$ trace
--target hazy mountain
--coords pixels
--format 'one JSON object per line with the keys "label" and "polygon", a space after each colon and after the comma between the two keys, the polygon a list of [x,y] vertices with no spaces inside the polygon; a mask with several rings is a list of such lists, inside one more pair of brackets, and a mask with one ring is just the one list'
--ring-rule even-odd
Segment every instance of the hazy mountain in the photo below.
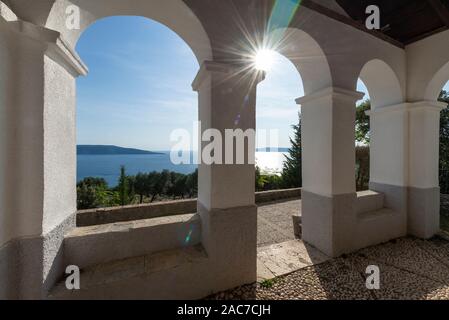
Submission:
{"label": "hazy mountain", "polygon": [[126,148],[110,145],[77,145],[77,154],[80,155],[123,155],[127,154],[131,155],[138,155],[161,154],[161,153],[149,151],[130,148]]}

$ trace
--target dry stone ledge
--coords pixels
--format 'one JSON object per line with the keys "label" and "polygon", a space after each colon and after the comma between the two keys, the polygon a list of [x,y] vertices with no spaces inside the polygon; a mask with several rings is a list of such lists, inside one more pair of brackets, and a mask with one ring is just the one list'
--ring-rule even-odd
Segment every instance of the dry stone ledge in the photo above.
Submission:
{"label": "dry stone ledge", "polygon": [[[147,219],[185,214],[189,214],[196,213],[197,209],[197,199],[182,200],[168,201],[146,204],[96,209],[78,211],[77,216],[77,226],[82,227],[113,223]],[[255,196],[257,205],[281,200],[294,199],[300,199],[301,195],[301,188],[295,189],[277,190],[261,192],[257,192]]]}

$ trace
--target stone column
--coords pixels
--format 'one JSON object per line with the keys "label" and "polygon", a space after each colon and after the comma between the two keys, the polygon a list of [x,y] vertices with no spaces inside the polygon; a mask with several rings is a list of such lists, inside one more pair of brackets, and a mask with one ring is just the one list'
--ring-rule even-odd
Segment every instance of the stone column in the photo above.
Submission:
{"label": "stone column", "polygon": [[446,107],[446,104],[432,101],[422,101],[408,104],[409,116],[409,174],[408,215],[408,233],[415,236],[426,239],[431,237],[440,231],[440,199],[439,176],[439,143],[440,111]]}
{"label": "stone column", "polygon": [[354,228],[356,195],[355,176],[355,102],[363,97],[361,93],[334,87],[331,87],[296,100],[302,107],[302,131],[303,155],[302,174],[303,178],[302,209],[303,239],[326,254],[333,257],[351,251]]}
{"label": "stone column", "polygon": [[[11,198],[14,194],[10,190],[10,183],[9,179],[11,167],[14,163],[14,155],[11,151],[15,134],[15,123],[14,125],[15,113],[12,105],[13,91],[13,80],[15,76],[14,68],[14,46],[15,42],[14,38],[14,34],[8,24],[3,18],[3,12],[0,12],[0,110],[0,126],[1,130],[0,139],[0,299],[12,299],[17,298],[18,293],[15,287],[17,284],[17,258],[17,248],[13,240],[15,236],[14,228],[14,220],[15,216],[11,203]],[[0,11],[4,8],[0,5]]]}
{"label": "stone column", "polygon": [[396,214],[395,220],[390,223],[388,228],[394,231],[394,237],[401,237],[407,234],[429,239],[439,231],[439,183],[438,179],[439,161],[439,122],[440,112],[445,106],[444,104],[430,101],[407,103],[374,109],[368,113],[371,120],[371,158],[370,189],[385,194],[384,206],[394,210]]}
{"label": "stone column", "polygon": [[408,115],[407,104],[399,104],[374,109],[366,113],[370,116],[370,190],[382,193],[384,197],[384,207],[392,209],[395,213],[387,225],[383,226],[379,232],[387,234],[384,239],[402,237],[407,234],[407,199],[408,189],[407,185],[408,177],[408,163],[409,159],[408,150]]}
{"label": "stone column", "polygon": [[[233,148],[235,161],[235,151],[245,153],[245,158],[242,164],[225,164],[225,160],[231,155],[226,150],[225,133],[226,129],[247,131],[255,128],[255,115],[256,87],[262,76],[259,72],[245,70],[228,64],[206,61],[202,66],[193,84],[193,89],[199,93],[199,119],[201,123],[201,135],[205,134],[207,130],[212,129],[222,137],[222,147],[214,150],[216,157],[222,160],[222,164],[208,164],[201,161],[199,168],[199,182],[198,209],[202,222],[202,242],[212,262],[213,270],[210,270],[211,291],[215,292],[256,281],[257,240],[257,208],[255,204],[255,167],[253,161],[247,157],[248,151],[252,156],[256,150],[248,149],[248,142],[244,144],[243,150],[236,150],[237,142]],[[202,149],[208,153],[204,147],[211,142],[201,142]],[[210,136],[202,136],[208,140]],[[248,133],[250,138],[254,133]]]}
{"label": "stone column", "polygon": [[8,135],[11,139],[6,150],[11,157],[8,162],[8,168],[5,178],[7,187],[8,201],[3,206],[3,215],[9,217],[9,226],[8,230],[10,243],[18,247],[16,276],[17,282],[12,286],[18,289],[18,295],[22,298],[43,298],[56,280],[62,273],[62,243],[64,232],[74,226],[76,209],[76,187],[75,78],[81,74],[86,74],[87,70],[77,56],[60,37],[59,33],[21,21],[8,22],[8,27],[13,34],[14,55],[9,66],[15,73],[8,81],[11,93],[6,108],[10,125]]}

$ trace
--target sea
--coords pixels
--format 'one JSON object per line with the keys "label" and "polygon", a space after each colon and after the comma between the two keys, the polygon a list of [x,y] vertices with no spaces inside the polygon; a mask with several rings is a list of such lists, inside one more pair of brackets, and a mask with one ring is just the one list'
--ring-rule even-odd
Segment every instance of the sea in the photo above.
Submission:
{"label": "sea", "polygon": [[[104,178],[108,183],[108,185],[112,187],[117,185],[120,173],[120,167],[125,165],[126,174],[130,175],[134,175],[140,172],[162,171],[166,169],[170,171],[186,174],[196,171],[197,165],[193,164],[188,164],[174,165],[170,159],[170,152],[161,152],[157,154],[141,155],[77,155],[77,182],[87,177],[95,177]],[[256,152],[256,164],[260,167],[262,172],[268,174],[280,174],[281,172],[286,153],[280,152]]]}

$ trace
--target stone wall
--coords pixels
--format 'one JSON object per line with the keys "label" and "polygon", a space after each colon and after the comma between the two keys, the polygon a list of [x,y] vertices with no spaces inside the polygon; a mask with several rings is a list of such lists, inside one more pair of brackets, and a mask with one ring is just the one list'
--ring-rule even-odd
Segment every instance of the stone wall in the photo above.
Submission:
{"label": "stone wall", "polygon": [[[155,203],[120,207],[106,208],[79,211],[77,214],[77,226],[80,227],[120,222],[146,219],[192,213],[197,213],[197,199],[189,199],[187,200],[181,200]],[[258,204],[286,199],[301,198],[301,189],[288,189],[286,190],[279,190],[260,192],[256,192],[256,203]]]}

